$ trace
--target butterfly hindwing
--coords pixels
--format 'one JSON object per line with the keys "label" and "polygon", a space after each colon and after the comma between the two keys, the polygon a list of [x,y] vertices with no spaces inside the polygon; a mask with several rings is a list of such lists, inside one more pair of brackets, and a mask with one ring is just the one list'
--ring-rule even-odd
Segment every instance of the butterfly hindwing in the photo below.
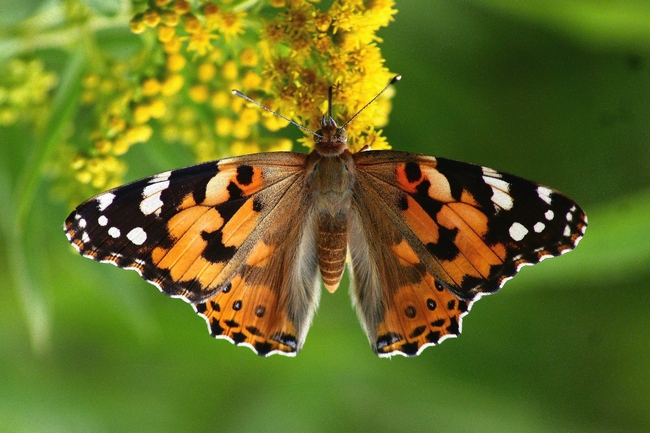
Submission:
{"label": "butterfly hindwing", "polygon": [[[205,317],[213,335],[227,337],[237,343],[247,343],[262,355],[276,351],[292,353],[301,347],[318,299],[312,290],[317,280],[316,249],[312,246],[313,253],[299,256],[294,252],[309,243],[313,236],[303,236],[309,222],[304,207],[304,168],[307,154],[280,152],[225,159],[163,173],[108,191],[80,205],[66,220],[64,227],[69,240],[83,256],[135,270],[145,279],[169,295],[179,297],[193,304],[197,312]],[[296,217],[291,227],[277,222],[288,215]],[[285,277],[278,277],[278,269],[283,270]]]}
{"label": "butterfly hindwing", "polygon": [[396,353],[412,356],[418,354],[426,346],[438,343],[461,332],[461,318],[469,311],[472,302],[462,300],[445,288],[427,267],[399,227],[408,228],[392,223],[400,218],[398,214],[391,211],[385,200],[393,193],[383,190],[384,199],[379,192],[364,185],[365,180],[360,180],[352,206],[349,235],[351,285],[350,292],[360,320],[374,351],[381,356],[389,356]]}
{"label": "butterfly hindwing", "polygon": [[[574,248],[586,230],[586,216],[574,202],[554,190],[517,177],[486,168],[444,159],[399,152],[373,151],[354,154],[358,178],[357,197],[355,211],[358,221],[351,226],[351,262],[358,310],[374,349],[380,354],[400,353],[414,356],[428,344],[435,344],[446,335],[454,335],[460,332],[460,319],[469,310],[472,301],[481,295],[495,292],[524,265],[536,263],[545,258],[559,255]],[[365,253],[353,246],[364,239],[371,244],[370,248],[384,253]],[[354,225],[359,230],[365,230],[361,240],[354,237]],[[368,225],[381,228],[382,233],[373,233],[379,229],[363,229]],[[440,312],[439,307],[446,309],[445,315]]]}

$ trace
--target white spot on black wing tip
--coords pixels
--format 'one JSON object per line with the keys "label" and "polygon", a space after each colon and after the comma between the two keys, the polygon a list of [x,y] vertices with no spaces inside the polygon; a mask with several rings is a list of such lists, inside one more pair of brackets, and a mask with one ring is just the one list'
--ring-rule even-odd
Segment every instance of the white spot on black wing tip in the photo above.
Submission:
{"label": "white spot on black wing tip", "polygon": [[487,176],[494,178],[498,178],[498,179],[502,178],[502,174],[497,171],[491,168],[482,166],[481,168],[484,175]]}
{"label": "white spot on black wing tip", "polygon": [[528,228],[527,230],[521,223],[516,222],[511,225],[511,226],[509,230],[509,233],[512,239],[516,241],[521,241],[525,236],[528,232]]}
{"label": "white spot on black wing tip", "polygon": [[112,227],[108,229],[108,234],[113,238],[119,238],[121,234],[121,232],[118,228],[114,227]]}
{"label": "white spot on black wing tip", "polygon": [[146,233],[142,228],[138,227],[137,227],[129,231],[126,236],[133,244],[137,245],[141,245],[146,241],[147,237]]}
{"label": "white spot on black wing tip", "polygon": [[83,229],[86,228],[87,224],[87,221],[83,218],[79,217],[78,220],[78,226]]}
{"label": "white spot on black wing tip", "polygon": [[107,207],[111,205],[115,197],[115,194],[111,193],[105,193],[96,197],[96,200],[98,204],[98,211],[103,212]]}
{"label": "white spot on black wing tip", "polygon": [[511,210],[513,206],[513,199],[508,193],[510,189],[510,184],[502,179],[489,176],[483,176],[484,182],[491,187],[493,194],[491,200],[500,208],[506,210]]}
{"label": "white spot on black wing tip", "polygon": [[545,226],[545,224],[541,222],[538,222],[534,225],[533,229],[536,233],[540,233],[544,230]]}
{"label": "white spot on black wing tip", "polygon": [[554,213],[551,209],[547,210],[545,214],[545,218],[549,221],[553,220],[554,216]]}
{"label": "white spot on black wing tip", "polygon": [[168,180],[172,173],[172,171],[167,171],[155,175],[150,179],[149,183],[152,184],[156,183],[160,181]]}
{"label": "white spot on black wing tip", "polygon": [[142,194],[143,199],[139,206],[141,211],[145,216],[154,213],[158,216],[160,214],[163,203],[160,197],[162,192],[169,187],[169,179],[164,181],[157,182],[149,185],[144,188]]}
{"label": "white spot on black wing tip", "polygon": [[537,191],[539,198],[545,202],[549,205],[551,205],[552,201],[552,197],[553,191],[547,187],[543,186],[537,186]]}
{"label": "white spot on black wing tip", "polygon": [[82,234],[81,239],[84,244],[86,244],[90,242],[90,239],[87,233],[87,232],[83,231]]}
{"label": "white spot on black wing tip", "polygon": [[108,224],[108,220],[106,216],[102,215],[98,217],[98,224],[101,226],[105,226]]}

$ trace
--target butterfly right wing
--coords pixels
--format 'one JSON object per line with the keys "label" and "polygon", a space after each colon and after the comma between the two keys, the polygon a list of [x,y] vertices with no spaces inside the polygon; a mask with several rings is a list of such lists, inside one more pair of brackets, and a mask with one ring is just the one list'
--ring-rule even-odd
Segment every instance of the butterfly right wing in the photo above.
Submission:
{"label": "butterfly right wing", "polygon": [[[279,152],[231,158],[159,174],[104,193],[79,206],[65,221],[65,230],[70,242],[84,256],[136,271],[145,279],[170,296],[179,297],[192,304],[197,312],[205,317],[214,336],[227,338],[236,343],[247,344],[260,354],[293,353],[300,349],[317,303],[317,269],[315,253],[298,256],[295,251],[309,247],[311,222],[304,208],[308,207],[304,176],[307,154]],[[294,224],[285,224],[288,215],[295,218]]]}
{"label": "butterfly right wing", "polygon": [[384,357],[393,354],[416,355],[425,347],[460,332],[461,319],[479,296],[497,291],[525,265],[532,265],[545,258],[560,255],[573,249],[585,233],[587,217],[576,203],[554,190],[518,177],[487,168],[449,160],[402,152],[369,151],[354,154],[356,177],[349,243],[354,287],[352,293],[361,320],[375,351]]}

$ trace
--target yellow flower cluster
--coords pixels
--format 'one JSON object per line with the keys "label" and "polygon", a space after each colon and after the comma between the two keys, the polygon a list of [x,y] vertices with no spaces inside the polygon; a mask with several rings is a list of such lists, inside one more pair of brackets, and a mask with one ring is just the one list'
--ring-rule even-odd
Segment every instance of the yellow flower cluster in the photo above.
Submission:
{"label": "yellow flower cluster", "polygon": [[[101,189],[118,183],[125,167],[120,157],[134,144],[146,142],[154,135],[167,142],[184,144],[191,149],[199,161],[262,151],[291,150],[292,142],[273,133],[287,126],[287,122],[233,95],[230,90],[236,87],[268,107],[313,130],[319,129],[320,119],[326,108],[327,89],[334,85],[334,115],[341,123],[348,119],[385,86],[393,75],[384,67],[376,31],[389,23],[396,12],[393,0],[335,0],[324,11],[316,1],[298,0],[261,0],[232,4],[228,1],[149,0],[130,22],[130,29],[137,34],[142,34],[146,49],[130,61],[99,65],[84,78],[82,102],[92,105],[96,120],[90,133],[93,149],[76,154],[71,165],[79,182]],[[387,92],[348,126],[349,145],[355,151],[368,144],[376,149],[389,147],[379,129],[387,122],[392,92]],[[300,140],[309,147],[314,140],[311,136]]]}
{"label": "yellow flower cluster", "polygon": [[46,71],[43,63],[40,59],[26,60],[15,58],[6,63],[0,70],[0,126],[7,126],[20,121],[37,121],[43,118],[41,114],[48,104],[48,96],[52,89],[57,85],[58,79],[56,74]]}
{"label": "yellow flower cluster", "polygon": [[[334,114],[341,124],[352,116],[395,76],[386,69],[377,43],[381,41],[376,35],[377,30],[391,22],[396,11],[392,0],[352,1],[335,0],[328,9],[322,11],[316,8],[313,3],[305,0],[288,1],[285,9],[265,27],[262,40],[263,54],[266,64],[264,76],[269,82],[271,94],[275,96],[271,103],[272,108],[312,129],[317,129],[324,109],[328,86],[334,86]],[[374,149],[388,148],[387,144],[379,129],[387,123],[392,92],[386,92],[380,99],[365,110],[347,128],[350,146],[354,151],[370,144]],[[312,139],[308,137],[301,141],[310,147]]]}

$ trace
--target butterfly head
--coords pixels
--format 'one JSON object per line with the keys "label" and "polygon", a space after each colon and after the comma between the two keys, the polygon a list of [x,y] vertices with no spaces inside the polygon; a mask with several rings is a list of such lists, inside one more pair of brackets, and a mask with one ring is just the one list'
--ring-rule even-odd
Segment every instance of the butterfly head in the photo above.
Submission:
{"label": "butterfly head", "polygon": [[332,87],[330,87],[328,93],[328,113],[322,117],[320,130],[318,130],[314,136],[315,148],[318,153],[323,156],[337,156],[343,153],[347,148],[347,133],[344,127],[339,128],[332,115]]}
{"label": "butterfly head", "polygon": [[321,128],[314,137],[316,151],[323,156],[336,156],[342,154],[347,148],[347,131],[343,128],[339,128],[335,120],[329,114],[324,116],[321,121]]}

